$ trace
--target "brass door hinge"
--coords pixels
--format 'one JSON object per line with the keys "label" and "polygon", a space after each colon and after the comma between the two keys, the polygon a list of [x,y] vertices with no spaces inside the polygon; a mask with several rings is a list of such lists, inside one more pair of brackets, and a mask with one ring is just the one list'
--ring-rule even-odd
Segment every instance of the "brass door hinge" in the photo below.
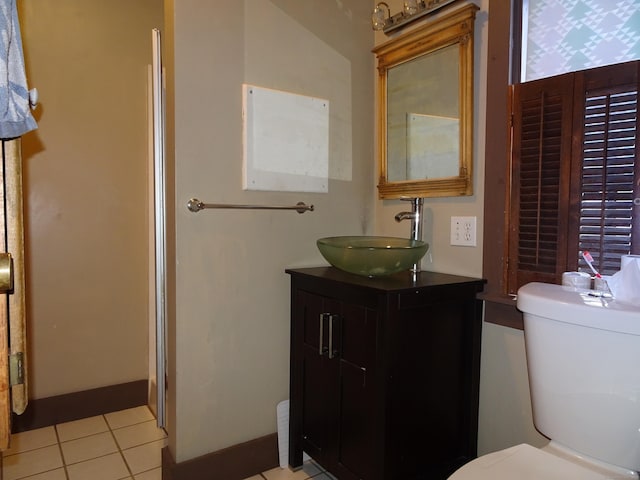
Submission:
{"label": "brass door hinge", "polygon": [[9,355],[9,378],[11,386],[22,384],[24,384],[24,356],[23,352],[17,352],[17,353]]}

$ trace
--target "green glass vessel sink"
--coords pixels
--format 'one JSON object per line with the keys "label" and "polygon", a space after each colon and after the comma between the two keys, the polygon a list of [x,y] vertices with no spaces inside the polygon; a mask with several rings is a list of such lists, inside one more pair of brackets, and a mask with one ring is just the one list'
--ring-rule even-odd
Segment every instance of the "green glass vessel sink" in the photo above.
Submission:
{"label": "green glass vessel sink", "polygon": [[372,277],[388,275],[409,269],[425,255],[429,246],[426,242],[395,237],[371,236],[341,236],[317,239],[317,246],[324,258],[333,266],[344,271],[363,276]]}

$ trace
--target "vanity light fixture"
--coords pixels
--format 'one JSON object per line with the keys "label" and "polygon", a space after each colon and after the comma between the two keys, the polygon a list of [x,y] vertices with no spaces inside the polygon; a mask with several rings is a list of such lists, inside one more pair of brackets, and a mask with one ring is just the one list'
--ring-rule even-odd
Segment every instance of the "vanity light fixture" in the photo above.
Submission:
{"label": "vanity light fixture", "polygon": [[372,28],[377,31],[382,30],[386,35],[441,8],[458,0],[405,0],[403,4],[403,10],[392,16],[388,4],[382,1],[376,5],[372,13]]}
{"label": "vanity light fixture", "polygon": [[375,7],[372,13],[372,19],[371,17],[372,24],[372,28],[377,31],[384,29],[387,23],[390,19],[390,10],[388,5],[384,2],[379,2]]}

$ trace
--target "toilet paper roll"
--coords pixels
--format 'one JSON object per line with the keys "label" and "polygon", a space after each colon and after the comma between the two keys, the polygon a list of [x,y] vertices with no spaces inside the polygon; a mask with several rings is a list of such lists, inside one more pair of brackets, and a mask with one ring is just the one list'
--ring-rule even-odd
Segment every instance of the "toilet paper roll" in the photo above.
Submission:
{"label": "toilet paper roll", "polygon": [[589,289],[591,288],[591,277],[588,273],[582,272],[575,272],[564,272],[562,276],[562,284],[568,286],[576,288]]}
{"label": "toilet paper roll", "polygon": [[640,255],[623,255],[621,258],[621,269],[633,263],[636,263],[639,267],[640,265]]}

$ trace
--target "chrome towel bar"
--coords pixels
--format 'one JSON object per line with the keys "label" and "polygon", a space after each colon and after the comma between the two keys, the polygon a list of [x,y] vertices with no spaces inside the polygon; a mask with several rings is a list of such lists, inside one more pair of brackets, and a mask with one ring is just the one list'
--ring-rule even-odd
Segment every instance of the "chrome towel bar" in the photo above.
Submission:
{"label": "chrome towel bar", "polygon": [[299,202],[293,206],[256,205],[232,204],[210,204],[202,202],[198,199],[192,198],[187,203],[187,207],[189,211],[196,213],[204,209],[255,209],[278,210],[295,210],[300,214],[301,214],[307,211],[314,211],[314,205],[307,205],[303,202]]}

